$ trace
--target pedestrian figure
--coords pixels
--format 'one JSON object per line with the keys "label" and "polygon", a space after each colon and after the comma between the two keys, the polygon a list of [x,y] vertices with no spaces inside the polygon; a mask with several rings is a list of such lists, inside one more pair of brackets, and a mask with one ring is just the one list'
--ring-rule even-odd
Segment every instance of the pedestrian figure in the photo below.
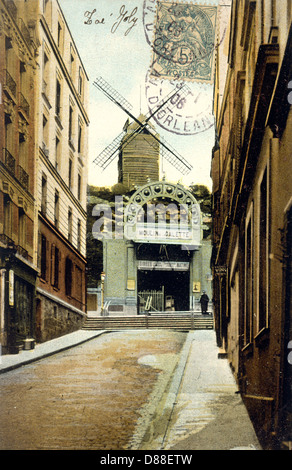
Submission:
{"label": "pedestrian figure", "polygon": [[202,314],[207,314],[207,313],[209,298],[205,291],[203,291],[203,293],[200,299],[201,307]]}

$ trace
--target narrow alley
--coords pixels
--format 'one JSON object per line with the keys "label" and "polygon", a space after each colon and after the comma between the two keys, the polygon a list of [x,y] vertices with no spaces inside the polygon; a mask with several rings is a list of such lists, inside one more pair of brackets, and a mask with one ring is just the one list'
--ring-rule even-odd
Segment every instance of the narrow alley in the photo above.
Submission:
{"label": "narrow alley", "polygon": [[202,450],[261,449],[258,442],[226,360],[218,359],[218,350],[215,344],[214,331],[199,331],[187,332],[168,330],[131,330],[103,334],[78,346],[4,373],[0,375],[1,393],[0,420],[2,424],[0,432],[0,448],[14,450],[142,450]]}

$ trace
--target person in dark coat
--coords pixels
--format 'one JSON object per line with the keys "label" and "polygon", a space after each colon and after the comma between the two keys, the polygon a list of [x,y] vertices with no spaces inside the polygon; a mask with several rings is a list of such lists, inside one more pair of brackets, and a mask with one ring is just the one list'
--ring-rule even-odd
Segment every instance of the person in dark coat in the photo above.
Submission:
{"label": "person in dark coat", "polygon": [[209,298],[205,291],[203,291],[203,293],[200,299],[201,307],[202,314],[207,314],[207,313]]}

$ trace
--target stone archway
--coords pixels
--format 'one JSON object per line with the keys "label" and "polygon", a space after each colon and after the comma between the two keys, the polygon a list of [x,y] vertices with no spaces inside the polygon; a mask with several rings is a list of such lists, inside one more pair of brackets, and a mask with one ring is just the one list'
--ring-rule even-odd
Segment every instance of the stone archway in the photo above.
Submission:
{"label": "stone archway", "polygon": [[125,211],[126,222],[131,222],[141,207],[145,204],[158,198],[171,200],[171,202],[175,202],[187,205],[190,211],[191,211],[194,205],[198,209],[198,204],[194,196],[185,187],[180,184],[176,184],[163,181],[155,181],[147,184],[139,188],[131,197]]}
{"label": "stone archway", "polygon": [[[171,212],[170,220],[176,224],[174,228],[178,227],[177,233],[179,235],[171,241],[171,235],[167,242],[182,245],[191,245],[199,247],[201,242],[201,214],[200,207],[195,198],[190,191],[180,184],[176,184],[165,181],[155,181],[147,184],[141,187],[133,194],[128,203],[125,210],[124,220],[125,224],[125,235],[128,240],[139,240],[139,236],[145,227],[157,233],[157,225],[154,219],[148,218],[148,213],[146,224],[143,218],[145,214],[144,208],[147,206],[147,210],[152,205],[151,211],[155,214],[157,208],[164,210],[164,217],[167,212]],[[157,240],[152,239],[152,243],[164,243],[163,236],[157,235]],[[164,224],[165,229],[164,233],[170,233],[171,225]],[[163,229],[159,232],[163,235]]]}

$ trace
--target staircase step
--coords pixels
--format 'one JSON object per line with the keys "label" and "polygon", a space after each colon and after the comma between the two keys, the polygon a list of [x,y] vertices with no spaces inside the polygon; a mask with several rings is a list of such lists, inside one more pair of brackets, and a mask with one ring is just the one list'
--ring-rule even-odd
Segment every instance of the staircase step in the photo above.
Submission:
{"label": "staircase step", "polygon": [[161,329],[165,328],[180,329],[185,329],[189,330],[196,329],[213,329],[213,314],[205,317],[197,315],[192,316],[189,314],[154,314],[150,315],[126,316],[88,317],[82,329],[92,330],[99,329],[131,329],[142,328],[147,329],[152,328]]}

